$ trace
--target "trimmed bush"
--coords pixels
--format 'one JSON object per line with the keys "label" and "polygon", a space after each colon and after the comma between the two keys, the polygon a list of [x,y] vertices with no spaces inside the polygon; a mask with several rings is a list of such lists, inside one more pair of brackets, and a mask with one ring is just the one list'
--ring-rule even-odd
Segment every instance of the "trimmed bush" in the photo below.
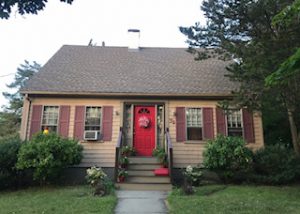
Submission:
{"label": "trimmed bush", "polygon": [[216,139],[209,141],[206,145],[206,149],[203,154],[204,158],[204,167],[210,170],[214,171],[219,175],[221,179],[227,182],[232,181],[242,181],[246,179],[246,175],[248,171],[250,171],[252,164],[252,151],[245,146],[245,142],[242,138],[236,137],[228,137],[220,135]]}
{"label": "trimmed bush", "polygon": [[274,146],[269,146],[254,153],[253,161],[254,169],[254,174],[252,177],[252,181],[256,183],[267,184],[286,184],[294,182],[300,179],[300,158],[295,155],[294,151],[285,147],[281,145],[272,145]]}
{"label": "trimmed bush", "polygon": [[19,149],[21,145],[21,141],[17,136],[15,137],[5,138],[1,139],[0,144],[0,189],[11,188],[9,187],[16,186],[16,185],[18,181],[18,172],[16,168],[15,169],[15,165],[17,161],[17,156]]}
{"label": "trimmed bush", "polygon": [[23,144],[20,149],[18,156],[17,167],[19,169],[33,169],[33,179],[40,182],[40,184],[51,183],[58,181],[60,177],[63,170],[68,166],[79,164],[82,158],[82,146],[78,144],[78,142],[74,140],[63,138],[53,133],[45,135],[41,133],[37,133],[29,142]]}

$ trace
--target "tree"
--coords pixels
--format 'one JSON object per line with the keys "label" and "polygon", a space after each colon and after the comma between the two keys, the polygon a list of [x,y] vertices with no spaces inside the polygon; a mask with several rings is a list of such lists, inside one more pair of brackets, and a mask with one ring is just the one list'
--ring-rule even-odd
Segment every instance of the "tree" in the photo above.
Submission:
{"label": "tree", "polygon": [[[300,94],[298,89],[294,91],[297,86],[295,78],[293,83],[286,83],[285,87],[270,87],[265,84],[267,77],[279,69],[282,63],[297,51],[297,47],[300,47],[300,28],[299,19],[293,18],[290,25],[276,25],[273,20],[279,14],[287,14],[295,1],[291,0],[203,0],[202,9],[207,19],[207,26],[202,26],[198,23],[190,27],[181,27],[180,29],[188,38],[192,53],[196,54],[196,58],[200,60],[211,57],[218,57],[226,60],[229,59],[235,59],[228,68],[230,79],[240,83],[240,87],[238,91],[234,92],[235,96],[235,101],[242,106],[248,106],[254,110],[258,109],[263,111],[267,111],[268,102],[285,107],[288,117],[294,119],[294,126],[289,125],[291,129],[300,130],[300,122],[296,115],[299,110],[299,106],[294,106],[290,104],[298,102]],[[294,149],[297,154],[300,154],[300,143],[292,136]],[[290,20],[290,16],[285,16],[285,21]]]}
{"label": "tree", "polygon": [[20,65],[15,75],[14,81],[10,84],[7,85],[7,87],[15,90],[17,92],[13,93],[4,92],[3,94],[5,98],[9,101],[8,105],[3,107],[5,108],[0,113],[0,137],[15,134],[18,132],[20,125],[21,121],[21,117],[23,102],[23,98],[20,93],[20,90],[34,73],[38,72],[41,67],[37,62],[30,63],[26,60],[25,63]]}
{"label": "tree", "polygon": [[[12,11],[11,11],[13,6],[17,5],[18,11],[18,13],[22,15],[27,14],[36,14],[41,10],[43,10],[48,0],[0,0],[0,18],[3,19],[7,19],[9,18]],[[72,4],[73,0],[60,0],[61,2],[65,2],[69,4]]]}

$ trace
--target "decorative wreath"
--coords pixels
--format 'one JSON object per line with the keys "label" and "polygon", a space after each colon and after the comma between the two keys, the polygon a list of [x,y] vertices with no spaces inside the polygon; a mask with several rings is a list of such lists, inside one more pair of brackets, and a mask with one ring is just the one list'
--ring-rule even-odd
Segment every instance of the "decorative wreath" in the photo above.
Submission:
{"label": "decorative wreath", "polygon": [[149,127],[150,123],[149,117],[148,119],[146,116],[141,116],[138,121],[139,122],[139,126],[143,128],[145,128]]}

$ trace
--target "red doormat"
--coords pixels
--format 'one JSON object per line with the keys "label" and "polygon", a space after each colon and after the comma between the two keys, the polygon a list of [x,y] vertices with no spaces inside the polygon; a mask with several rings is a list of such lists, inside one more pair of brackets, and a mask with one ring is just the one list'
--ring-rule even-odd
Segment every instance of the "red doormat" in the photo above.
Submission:
{"label": "red doormat", "polygon": [[169,176],[169,172],[168,168],[158,168],[160,169],[155,169],[154,172],[155,175],[158,176]]}

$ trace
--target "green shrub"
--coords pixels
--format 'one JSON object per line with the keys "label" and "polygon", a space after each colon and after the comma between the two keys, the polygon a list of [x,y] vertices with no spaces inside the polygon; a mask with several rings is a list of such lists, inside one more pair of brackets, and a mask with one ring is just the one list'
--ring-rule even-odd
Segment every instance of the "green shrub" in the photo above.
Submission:
{"label": "green shrub", "polygon": [[247,172],[251,169],[252,161],[252,154],[251,150],[245,147],[245,141],[238,137],[228,137],[220,135],[215,139],[210,141],[206,144],[206,148],[203,154],[204,158],[204,167],[214,171],[219,174],[220,178],[226,181],[232,181],[239,180],[243,181],[246,177]]}
{"label": "green shrub", "polygon": [[21,146],[18,156],[17,167],[19,169],[33,169],[33,179],[40,182],[40,184],[50,183],[57,181],[61,174],[64,168],[71,165],[79,164],[82,158],[82,146],[78,144],[78,142],[74,140],[63,138],[53,133],[45,135],[41,133],[39,133],[33,137],[33,139],[26,143]]}
{"label": "green shrub", "polygon": [[0,189],[8,188],[13,186],[17,183],[18,177],[18,172],[16,168],[15,169],[15,165],[17,161],[17,156],[19,149],[21,145],[21,140],[17,137],[12,137],[10,138],[5,138],[1,139],[0,144]]}
{"label": "green shrub", "polygon": [[256,183],[269,184],[285,184],[290,183],[296,181],[300,179],[300,158],[296,156],[292,150],[285,147],[281,145],[272,145],[274,146],[269,146],[254,153],[253,159],[254,169],[254,174],[252,177],[252,181]]}

